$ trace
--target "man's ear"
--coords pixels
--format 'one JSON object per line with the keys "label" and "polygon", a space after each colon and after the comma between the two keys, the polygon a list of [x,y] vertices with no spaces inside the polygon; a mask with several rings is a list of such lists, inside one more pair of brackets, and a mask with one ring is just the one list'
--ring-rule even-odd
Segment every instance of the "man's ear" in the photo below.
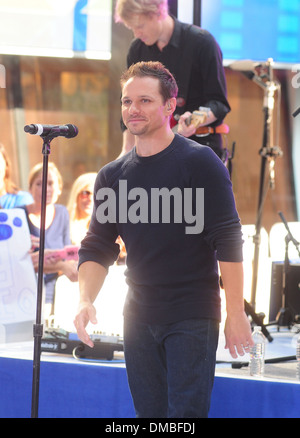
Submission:
{"label": "man's ear", "polygon": [[175,112],[176,106],[176,98],[171,98],[167,100],[166,105],[166,110],[168,114],[169,115],[173,114],[174,110]]}

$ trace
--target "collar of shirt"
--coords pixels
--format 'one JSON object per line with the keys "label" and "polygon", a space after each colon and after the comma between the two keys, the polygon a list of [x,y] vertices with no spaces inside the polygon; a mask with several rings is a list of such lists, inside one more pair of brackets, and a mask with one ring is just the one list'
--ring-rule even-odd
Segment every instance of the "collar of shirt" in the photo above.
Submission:
{"label": "collar of shirt", "polygon": [[[173,19],[175,24],[174,27],[173,33],[168,43],[164,48],[163,50],[168,47],[170,46],[174,46],[175,48],[179,48],[180,46],[182,29],[181,28],[180,23],[176,18],[172,16],[172,20]],[[159,48],[158,48],[156,43],[149,47],[150,48],[156,52],[160,52]]]}
{"label": "collar of shirt", "polygon": [[174,27],[173,33],[169,42],[168,45],[172,45],[179,48],[181,39],[181,34],[182,30],[179,22],[176,18],[172,16],[172,20],[173,19],[175,24]]}

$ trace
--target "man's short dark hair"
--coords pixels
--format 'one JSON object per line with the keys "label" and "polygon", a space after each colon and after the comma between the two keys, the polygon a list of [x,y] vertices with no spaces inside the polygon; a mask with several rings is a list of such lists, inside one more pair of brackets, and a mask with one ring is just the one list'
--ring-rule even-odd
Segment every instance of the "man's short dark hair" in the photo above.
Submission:
{"label": "man's short dark hair", "polygon": [[176,98],[178,93],[178,87],[175,79],[168,69],[160,62],[148,61],[150,62],[139,62],[130,66],[122,75],[120,81],[122,88],[129,79],[136,77],[152,77],[158,79],[160,84],[160,92],[163,98],[164,103],[171,98]]}

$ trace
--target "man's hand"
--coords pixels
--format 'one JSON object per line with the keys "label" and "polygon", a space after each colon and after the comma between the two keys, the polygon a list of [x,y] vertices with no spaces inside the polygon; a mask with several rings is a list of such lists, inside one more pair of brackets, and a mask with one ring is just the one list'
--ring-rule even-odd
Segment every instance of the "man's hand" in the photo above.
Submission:
{"label": "man's hand", "polygon": [[79,266],[78,275],[79,282],[80,296],[78,311],[74,320],[74,324],[80,339],[88,346],[93,347],[94,345],[89,336],[86,330],[87,323],[97,324],[96,310],[93,304],[103,284],[107,274],[107,269],[95,262],[91,261],[88,261],[83,263]]}
{"label": "man's hand", "polygon": [[210,124],[217,120],[215,116],[211,110],[207,109],[208,111],[203,112],[200,107],[199,111],[194,111],[193,114],[188,111],[181,115],[179,119],[178,124],[177,132],[185,137],[190,137],[196,133],[197,129],[201,126],[205,126]]}
{"label": "man's hand", "polygon": [[235,314],[227,315],[224,332],[226,341],[225,348],[230,350],[229,351],[233,358],[237,358],[239,354],[242,357],[245,353],[249,353],[251,348],[254,344],[252,338],[251,326],[247,316],[245,312],[239,314]]}
{"label": "man's hand", "polygon": [[228,349],[232,357],[237,358],[239,354],[242,356],[246,353],[250,352],[250,349],[253,345],[251,326],[247,316],[244,310],[243,285],[243,262],[219,262],[222,280],[225,292],[226,300],[226,307],[227,315],[224,332],[226,341],[225,348]]}
{"label": "man's hand", "polygon": [[77,315],[75,316],[74,323],[78,335],[81,341],[90,347],[94,347],[94,344],[90,338],[90,337],[86,330],[86,325],[90,322],[93,324],[97,324],[96,311],[95,307],[90,303],[83,302],[85,303],[80,303]]}
{"label": "man's hand", "polygon": [[196,130],[196,129],[195,125],[191,123],[189,124],[187,124],[187,120],[191,117],[192,113],[190,112],[185,112],[184,114],[180,116],[178,123],[178,134],[179,134],[185,137],[189,137],[195,134]]}

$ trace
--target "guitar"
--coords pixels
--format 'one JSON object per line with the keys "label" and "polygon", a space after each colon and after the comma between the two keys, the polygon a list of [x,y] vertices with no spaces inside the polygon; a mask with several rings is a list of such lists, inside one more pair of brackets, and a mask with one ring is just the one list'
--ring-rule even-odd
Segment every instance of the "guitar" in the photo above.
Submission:
{"label": "guitar", "polygon": [[[190,123],[194,125],[196,129],[205,122],[208,116],[208,112],[210,111],[210,108],[204,107],[200,107],[199,110],[195,110],[191,115],[191,116],[186,119],[185,122],[187,126],[190,126]],[[172,116],[171,122],[171,126],[174,133],[178,133],[178,121],[180,117],[180,115],[175,114],[175,116]],[[196,133],[197,135],[197,130]]]}

